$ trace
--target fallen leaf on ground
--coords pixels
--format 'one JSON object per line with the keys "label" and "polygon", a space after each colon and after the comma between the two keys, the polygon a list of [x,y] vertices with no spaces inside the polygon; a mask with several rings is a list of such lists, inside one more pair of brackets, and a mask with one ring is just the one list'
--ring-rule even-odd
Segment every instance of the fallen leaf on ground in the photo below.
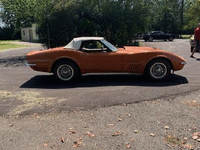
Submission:
{"label": "fallen leaf on ground", "polygon": [[153,137],[156,135],[152,133],[149,135]]}
{"label": "fallen leaf on ground", "polygon": [[195,140],[199,138],[197,137],[199,136],[195,135],[191,137]]}
{"label": "fallen leaf on ground", "polygon": [[125,103],[123,103],[122,106],[127,106],[127,104]]}
{"label": "fallen leaf on ground", "polygon": [[190,144],[186,144],[185,147],[192,150],[193,148]]}
{"label": "fallen leaf on ground", "polygon": [[75,134],[77,132],[73,130],[75,129],[69,128],[69,134]]}
{"label": "fallen leaf on ground", "polygon": [[74,148],[79,147],[84,144],[82,143],[84,142],[77,141],[79,142],[75,141],[73,147],[76,147]]}
{"label": "fallen leaf on ground", "polygon": [[129,144],[125,147],[129,149],[130,147],[131,149],[131,144],[130,146]]}
{"label": "fallen leaf on ground", "polygon": [[200,132],[196,132],[192,134],[194,135],[192,136],[200,136]]}
{"label": "fallen leaf on ground", "polygon": [[186,144],[188,139],[189,138],[185,137],[182,142],[184,144]]}
{"label": "fallen leaf on ground", "polygon": [[165,126],[165,129],[169,129],[169,126]]}
{"label": "fallen leaf on ground", "polygon": [[95,137],[95,134],[93,134],[90,132],[86,132],[86,136],[87,135],[92,138],[93,137]]}
{"label": "fallen leaf on ground", "polygon": [[60,139],[63,144],[65,140],[65,138],[64,137],[60,137],[62,138]]}
{"label": "fallen leaf on ground", "polygon": [[136,133],[140,132],[138,130],[134,130],[135,134]]}
{"label": "fallen leaf on ground", "polygon": [[118,136],[122,134],[121,131],[118,131],[116,132],[111,136]]}
{"label": "fallen leaf on ground", "polygon": [[115,125],[113,124],[107,124],[107,126],[112,127]]}
{"label": "fallen leaf on ground", "polygon": [[13,124],[9,124],[9,127],[13,127],[14,125]]}
{"label": "fallen leaf on ground", "polygon": [[122,121],[122,118],[119,118],[118,121]]}

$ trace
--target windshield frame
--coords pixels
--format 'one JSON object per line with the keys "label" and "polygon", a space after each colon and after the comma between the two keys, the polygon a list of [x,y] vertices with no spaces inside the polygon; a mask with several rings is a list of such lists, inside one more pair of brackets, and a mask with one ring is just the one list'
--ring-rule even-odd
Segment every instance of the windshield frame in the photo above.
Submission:
{"label": "windshield frame", "polygon": [[103,44],[107,46],[111,51],[115,52],[119,49],[116,47],[112,44],[104,39],[103,39],[101,40],[100,40]]}

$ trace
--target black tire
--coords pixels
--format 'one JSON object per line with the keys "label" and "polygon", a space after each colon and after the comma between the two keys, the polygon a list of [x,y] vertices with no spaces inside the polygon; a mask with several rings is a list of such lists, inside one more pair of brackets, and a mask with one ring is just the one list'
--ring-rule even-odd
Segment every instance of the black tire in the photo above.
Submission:
{"label": "black tire", "polygon": [[148,78],[155,81],[159,81],[164,79],[168,77],[171,72],[171,68],[172,69],[170,64],[167,60],[161,59],[158,59],[154,60],[148,63],[146,67],[145,74]]}
{"label": "black tire", "polygon": [[173,37],[171,37],[170,36],[169,41],[173,41]]}
{"label": "black tire", "polygon": [[153,42],[153,37],[149,37],[149,41],[152,42]]}
{"label": "black tire", "polygon": [[62,62],[58,62],[53,69],[53,72],[55,76],[59,81],[64,82],[72,82],[76,80],[78,80],[76,79],[80,76],[80,72],[79,69],[75,63],[70,61],[60,61]]}

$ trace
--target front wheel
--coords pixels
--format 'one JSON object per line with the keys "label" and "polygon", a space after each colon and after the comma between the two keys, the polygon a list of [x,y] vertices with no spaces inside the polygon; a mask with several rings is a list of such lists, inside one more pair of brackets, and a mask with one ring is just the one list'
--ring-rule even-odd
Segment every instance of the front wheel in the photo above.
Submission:
{"label": "front wheel", "polygon": [[153,80],[158,81],[165,79],[171,72],[171,66],[169,62],[163,59],[156,59],[158,60],[154,60],[149,63],[146,68],[145,73],[147,76],[149,78]]}
{"label": "front wheel", "polygon": [[70,82],[76,80],[80,74],[79,75],[79,70],[76,64],[72,62],[68,61],[62,61],[58,63],[57,63],[54,68],[54,74],[57,79],[62,82]]}

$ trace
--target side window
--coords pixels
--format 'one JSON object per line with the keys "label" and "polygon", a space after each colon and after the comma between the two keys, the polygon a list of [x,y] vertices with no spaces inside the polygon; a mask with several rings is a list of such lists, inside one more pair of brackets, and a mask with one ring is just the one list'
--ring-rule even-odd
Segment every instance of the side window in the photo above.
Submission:
{"label": "side window", "polygon": [[97,52],[105,50],[104,45],[100,42],[95,40],[92,40],[88,41],[83,41],[82,43],[81,50],[87,52]]}
{"label": "side window", "polygon": [[155,32],[156,37],[157,36],[160,35],[160,32]]}
{"label": "side window", "polygon": [[161,31],[160,33],[163,35],[165,35],[165,33]]}

